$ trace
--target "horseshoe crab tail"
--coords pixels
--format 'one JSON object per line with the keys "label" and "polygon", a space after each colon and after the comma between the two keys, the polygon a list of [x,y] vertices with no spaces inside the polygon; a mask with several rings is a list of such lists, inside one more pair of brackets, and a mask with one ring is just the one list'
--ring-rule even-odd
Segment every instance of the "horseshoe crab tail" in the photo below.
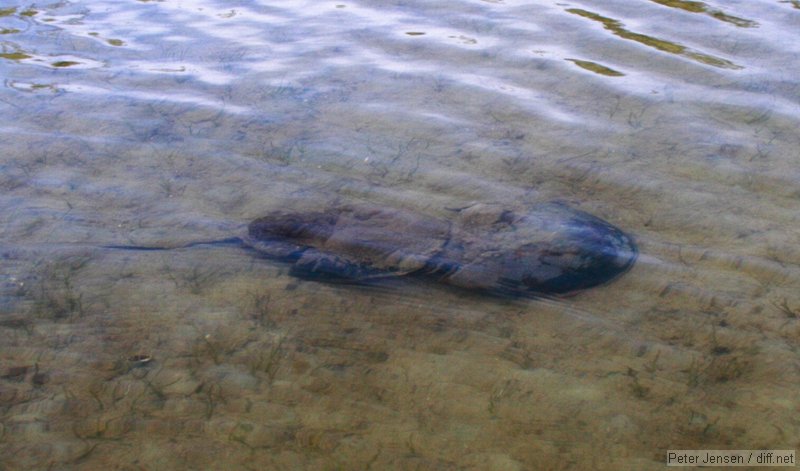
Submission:
{"label": "horseshoe crab tail", "polygon": [[243,239],[236,237],[216,240],[191,242],[187,244],[175,246],[151,246],[129,245],[103,245],[102,248],[117,250],[157,251],[181,249],[204,245],[217,246],[232,246],[241,247],[245,245]]}

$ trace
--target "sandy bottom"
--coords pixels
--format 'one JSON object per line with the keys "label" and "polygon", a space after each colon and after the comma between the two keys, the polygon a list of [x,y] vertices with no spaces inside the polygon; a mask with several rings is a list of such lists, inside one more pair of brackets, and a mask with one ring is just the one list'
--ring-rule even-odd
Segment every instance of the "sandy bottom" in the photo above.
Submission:
{"label": "sandy bottom", "polygon": [[[795,350],[800,334],[797,305],[768,306],[696,293],[688,297],[681,282],[657,282],[638,267],[614,284],[566,300],[500,301],[412,283],[380,289],[299,281],[285,275],[286,267],[253,258],[234,248],[199,248],[166,252],[84,251],[41,262],[37,278],[17,284],[24,302],[0,322],[0,402],[3,406],[0,439],[4,469],[436,469],[517,470],[530,469],[661,469],[666,449],[795,448],[798,434],[797,397],[792,392],[800,377]],[[609,319],[591,313],[614,302]],[[701,265],[715,262],[698,254],[693,262]],[[648,312],[638,312],[644,302],[656,302]]]}

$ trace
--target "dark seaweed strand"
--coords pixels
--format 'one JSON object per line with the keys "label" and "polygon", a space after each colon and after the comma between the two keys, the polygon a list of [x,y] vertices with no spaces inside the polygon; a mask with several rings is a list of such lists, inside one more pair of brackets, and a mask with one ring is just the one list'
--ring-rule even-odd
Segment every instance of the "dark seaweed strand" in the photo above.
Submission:
{"label": "dark seaweed strand", "polygon": [[103,245],[102,248],[118,250],[154,251],[159,251],[181,249],[204,245],[215,246],[228,246],[245,247],[244,241],[238,237],[229,238],[217,240],[192,242],[184,245],[172,247],[162,246],[150,246],[128,245]]}

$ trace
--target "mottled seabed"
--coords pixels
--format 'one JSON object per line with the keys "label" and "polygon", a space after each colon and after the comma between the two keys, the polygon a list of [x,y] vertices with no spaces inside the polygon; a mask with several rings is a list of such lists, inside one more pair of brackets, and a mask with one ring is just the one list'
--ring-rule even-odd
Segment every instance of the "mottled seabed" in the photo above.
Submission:
{"label": "mottled seabed", "polygon": [[[583,1],[337,2],[102,1],[43,3],[9,2],[0,8],[0,367],[0,469],[477,469],[662,469],[667,449],[798,449],[800,300],[798,51],[799,4],[791,1]],[[158,253],[102,250],[108,244],[169,245],[237,236],[249,221],[274,209],[312,210],[335,199],[388,205],[437,216],[473,201],[531,203],[558,200],[601,217],[635,236],[641,255],[632,270],[616,282],[562,299],[502,300],[409,281],[371,288],[296,280],[280,265],[232,247],[201,246]]]}

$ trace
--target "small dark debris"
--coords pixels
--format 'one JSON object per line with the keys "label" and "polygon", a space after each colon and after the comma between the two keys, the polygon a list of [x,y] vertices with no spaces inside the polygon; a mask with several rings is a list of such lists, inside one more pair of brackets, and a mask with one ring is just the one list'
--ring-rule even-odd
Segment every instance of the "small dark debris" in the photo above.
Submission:
{"label": "small dark debris", "polygon": [[38,372],[33,375],[31,382],[32,381],[33,386],[42,386],[48,382],[49,381],[49,377],[50,376],[45,373]]}
{"label": "small dark debris", "polygon": [[726,355],[731,353],[731,349],[727,347],[723,346],[717,346],[712,349],[712,354],[717,355]]}
{"label": "small dark debris", "polygon": [[3,327],[13,329],[24,329],[31,325],[31,323],[28,319],[22,318],[12,318],[8,319],[0,320],[0,327]]}
{"label": "small dark debris", "polygon": [[11,381],[19,382],[23,381],[27,373],[31,366],[16,366],[14,367],[10,367],[7,371],[2,377],[3,379],[7,379]]}
{"label": "small dark debris", "polygon": [[345,363],[337,363],[333,364],[327,364],[323,367],[330,371],[337,373],[341,373],[345,372],[348,368],[352,366],[352,365]]}
{"label": "small dark debris", "polygon": [[366,356],[369,361],[380,363],[387,361],[389,357],[388,353],[380,351],[374,352],[368,352]]}

